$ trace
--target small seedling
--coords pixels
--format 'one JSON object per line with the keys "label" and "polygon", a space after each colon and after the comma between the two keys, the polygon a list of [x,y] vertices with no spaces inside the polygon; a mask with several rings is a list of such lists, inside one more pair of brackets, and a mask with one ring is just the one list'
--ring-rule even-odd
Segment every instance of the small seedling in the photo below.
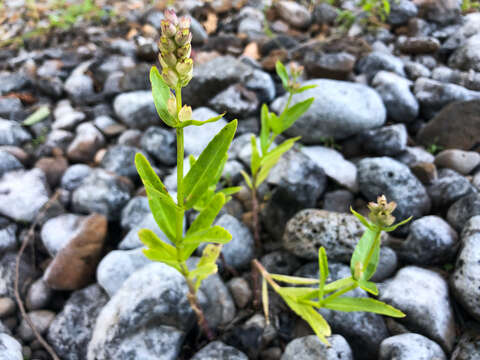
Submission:
{"label": "small seedling", "polygon": [[252,151],[250,169],[250,175],[243,171],[242,174],[248,187],[251,188],[254,237],[258,251],[260,248],[260,233],[259,210],[257,191],[258,187],[265,181],[271,170],[280,159],[283,154],[290,149],[300,137],[291,138],[285,141],[281,144],[271,149],[277,136],[281,134],[293,125],[296,120],[307,111],[313,102],[315,98],[309,98],[290,107],[293,95],[303,92],[316,86],[316,85],[301,86],[298,80],[304,68],[293,65],[290,68],[290,76],[284,65],[279,61],[276,62],[276,71],[282,82],[282,85],[289,94],[289,96],[285,107],[280,115],[270,112],[267,105],[263,104],[261,110],[261,128],[259,141],[260,145],[260,149],[258,149],[256,136],[251,135],[251,143]]}
{"label": "small seedling", "polygon": [[[378,288],[374,282],[369,281],[376,272],[380,257],[381,233],[393,231],[410,220],[409,218],[394,225],[395,219],[392,214],[396,207],[394,202],[387,203],[386,197],[382,196],[377,199],[377,203],[369,203],[370,214],[368,220],[352,209],[351,211],[365,227],[365,232],[356,246],[350,262],[351,276],[326,284],[329,274],[327,257],[325,249],[321,247],[318,254],[319,268],[319,279],[306,278],[276,274],[270,274],[256,259],[252,262],[263,278],[262,287],[263,306],[267,322],[269,314],[268,305],[268,283],[296,314],[305,320],[311,327],[320,340],[328,345],[327,337],[331,335],[331,330],[329,324],[316,309],[323,308],[346,312],[359,311],[370,312],[400,318],[406,316],[403,312],[385,303],[369,297],[349,297],[344,295],[356,288],[360,288],[373,295],[378,295]],[[289,284],[294,286],[280,286],[277,282]]]}
{"label": "small seedling", "polygon": [[[148,247],[142,251],[149,259],[161,262],[179,271],[184,277],[188,286],[188,299],[192,308],[196,314],[199,326],[209,338],[213,337],[197,298],[197,292],[203,280],[217,271],[216,261],[220,254],[222,245],[231,241],[231,235],[220,226],[211,226],[231,193],[236,192],[238,188],[229,188],[215,191],[227,158],[227,151],[236,131],[237,120],[231,121],[213,138],[198,158],[190,157],[191,168],[185,176],[183,172],[184,152],[184,128],[188,126],[199,126],[219,120],[224,114],[205,121],[192,120],[192,110],[190,106],[182,105],[181,91],[191,80],[193,73],[193,62],[190,57],[191,47],[190,18],[184,17],[178,19],[174,12],[167,10],[161,24],[162,30],[159,46],[161,53],[159,57],[162,68],[161,74],[155,66],[151,69],[150,78],[155,106],[160,117],[165,124],[176,129],[177,149],[177,194],[176,203],[146,158],[141,153],[137,153],[135,159],[137,170],[145,187],[151,211],[158,225],[171,243],[164,242],[150,229],[140,229],[139,238]],[[189,269],[186,262],[202,243],[207,243],[202,255],[194,269]],[[184,235],[183,228],[185,211],[190,209],[199,210],[199,214]]]}

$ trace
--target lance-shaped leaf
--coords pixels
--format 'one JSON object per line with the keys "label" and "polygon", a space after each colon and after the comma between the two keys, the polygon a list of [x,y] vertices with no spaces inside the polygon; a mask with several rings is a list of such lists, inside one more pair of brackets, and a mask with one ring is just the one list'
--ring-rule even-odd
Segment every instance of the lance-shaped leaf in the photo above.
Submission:
{"label": "lance-shaped leaf", "polygon": [[316,279],[306,278],[293,276],[278,274],[270,274],[271,277],[275,280],[287,283],[298,285],[307,285],[318,284],[319,281]]}
{"label": "lance-shaped leaf", "polygon": [[260,143],[262,154],[263,155],[267,154],[268,149],[268,145],[269,135],[270,129],[268,123],[269,110],[267,105],[263,103],[261,110],[261,124],[260,139]]}
{"label": "lance-shaped leaf", "polygon": [[240,171],[242,172],[240,172],[244,179],[247,185],[251,190],[253,186],[252,181],[249,175],[243,170]]}
{"label": "lance-shaped leaf", "polygon": [[150,208],[153,216],[156,222],[159,227],[172,243],[176,244],[177,242],[175,231],[176,217],[177,205],[173,201],[168,193],[166,194],[157,190],[147,182],[145,186]]}
{"label": "lance-shaped leaf", "polygon": [[268,288],[266,279],[263,276],[262,279],[262,301],[264,314],[267,325],[269,324],[269,305]]}
{"label": "lance-shaped leaf", "polygon": [[352,256],[350,266],[352,275],[355,280],[369,280],[374,275],[379,261],[380,248],[381,240],[380,242],[381,230],[372,230],[367,228],[356,246]]}
{"label": "lance-shaped leaf", "polygon": [[179,128],[183,128],[189,126],[201,126],[207,123],[210,123],[215,122],[221,119],[226,114],[224,113],[221,114],[204,121],[194,120],[189,120],[183,121],[177,124],[175,127]]}
{"label": "lance-shaped leaf", "polygon": [[386,232],[390,232],[395,230],[399,227],[405,224],[411,220],[413,218],[411,217],[408,218],[396,224],[389,227],[383,228],[381,229]]}
{"label": "lance-shaped leaf", "polygon": [[27,126],[31,126],[42,121],[50,115],[50,111],[48,106],[44,105],[39,108],[32,114],[27,117],[22,123],[22,125]]}
{"label": "lance-shaped leaf", "polygon": [[176,249],[172,246],[164,242],[152,231],[148,229],[141,229],[138,233],[140,240],[149,248],[142,250],[146,257],[152,260],[162,262],[180,271],[180,265],[178,262]]}
{"label": "lance-shaped leaf", "polygon": [[295,121],[309,109],[314,100],[313,97],[298,103],[287,109],[281,114],[280,118],[281,124],[282,122],[281,132],[283,132],[292,126]]}
{"label": "lance-shaped leaf", "polygon": [[251,156],[251,169],[252,175],[254,178],[260,166],[260,162],[261,160],[257,145],[256,137],[253,134],[251,137],[251,147],[252,151]]}
{"label": "lance-shaped leaf", "polygon": [[267,178],[270,171],[276,164],[284,153],[293,147],[294,143],[301,137],[294,137],[296,138],[291,138],[285,141],[280,145],[275,148],[266,155],[265,155],[261,161],[261,168],[258,173],[255,185],[257,188]]}
{"label": "lance-shaped leaf", "polygon": [[200,286],[202,281],[209,276],[217,272],[218,268],[216,262],[221,252],[222,246],[220,245],[208,244],[203,251],[202,256],[199,261],[196,268],[189,273],[189,277],[192,279],[196,279],[195,282],[195,287],[197,291]]}
{"label": "lance-shaped leaf", "polygon": [[301,93],[307,90],[317,87],[317,85],[308,85],[301,87],[297,89],[294,89],[293,92],[295,94]]}
{"label": "lance-shaped leaf", "polygon": [[219,193],[213,196],[213,197],[204,209],[198,215],[189,228],[186,234],[187,236],[195,233],[201,230],[209,229],[210,227],[225,203],[225,194]]}
{"label": "lance-shaped leaf", "polygon": [[184,184],[186,204],[187,209],[192,207],[216,178],[223,167],[228,148],[236,131],[237,121],[233,120],[222,129],[210,142],[190,169],[184,179]]}
{"label": "lance-shaped leaf", "polygon": [[375,226],[375,225],[371,223],[363,216],[359,213],[355,211],[351,206],[350,209],[350,210],[355,217],[367,228],[374,230]]}
{"label": "lance-shaped leaf", "polygon": [[360,288],[376,296],[379,292],[377,287],[375,283],[369,281],[363,280],[358,280],[357,283]]}
{"label": "lance-shaped leaf", "polygon": [[190,234],[185,237],[182,242],[183,246],[181,250],[181,259],[184,260],[188,259],[201,243],[207,242],[208,243],[225,244],[229,242],[232,237],[230,233],[222,227],[218,226],[215,226],[208,229],[198,231]]}
{"label": "lance-shaped leaf", "polygon": [[345,288],[349,287],[355,283],[351,276],[350,278],[345,278],[337,280],[326,285],[325,285],[324,289],[324,293],[328,293],[336,291]]}
{"label": "lance-shaped leaf", "polygon": [[217,192],[220,193],[221,193],[227,196],[227,203],[229,198],[230,200],[230,195],[232,195],[237,193],[243,188],[240,186],[237,186],[233,187],[227,187],[222,189]]}
{"label": "lance-shaped leaf", "polygon": [[285,67],[281,61],[277,60],[276,65],[275,63],[276,71],[277,75],[279,76],[282,82],[283,87],[287,90],[289,86],[289,78],[288,73]]}
{"label": "lance-shaped leaf", "polygon": [[154,171],[151,165],[147,159],[144,155],[140,153],[136,153],[135,158],[135,163],[137,171],[144,185],[148,184],[152,186],[157,190],[165,194],[169,194],[168,193],[165,186],[162,182],[158,176]]}
{"label": "lance-shaped leaf", "polygon": [[325,284],[328,277],[329,276],[328,261],[325,248],[323,247],[324,246],[320,247],[318,256],[319,258],[319,300],[323,300],[324,290]]}
{"label": "lance-shaped leaf", "polygon": [[275,134],[279,135],[282,131],[282,120],[274,113],[269,111],[267,120],[269,128],[271,128]]}
{"label": "lance-shaped leaf", "polygon": [[167,107],[167,103],[171,95],[170,89],[163,79],[157,68],[153,66],[150,72],[150,80],[152,87],[152,93],[155,105],[157,112],[162,120],[168,125],[172,127],[176,127],[176,120],[168,111]]}
{"label": "lance-shaped leaf", "polygon": [[338,297],[329,302],[323,304],[324,307],[330,309],[338,311],[349,312],[359,311],[368,312],[394,317],[398,318],[405,317],[405,314],[399,310],[389,305],[377,300],[371,298],[353,297]]}

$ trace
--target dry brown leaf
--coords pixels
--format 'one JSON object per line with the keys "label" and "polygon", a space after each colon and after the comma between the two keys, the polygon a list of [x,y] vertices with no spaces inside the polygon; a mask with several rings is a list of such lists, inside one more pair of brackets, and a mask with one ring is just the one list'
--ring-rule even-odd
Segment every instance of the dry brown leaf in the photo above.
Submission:
{"label": "dry brown leaf", "polygon": [[259,60],[260,59],[259,48],[257,43],[255,42],[250,42],[245,48],[243,54],[245,56],[247,56],[255,60]]}

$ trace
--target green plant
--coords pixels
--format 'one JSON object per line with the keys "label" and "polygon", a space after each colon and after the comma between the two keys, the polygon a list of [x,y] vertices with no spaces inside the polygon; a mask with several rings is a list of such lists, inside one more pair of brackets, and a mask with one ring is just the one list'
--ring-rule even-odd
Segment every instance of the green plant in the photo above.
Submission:
{"label": "green plant", "polygon": [[356,16],[355,15],[352,11],[348,10],[338,9],[338,15],[336,21],[340,28],[344,31],[348,30],[354,24],[356,20]]}
{"label": "green plant", "polygon": [[79,4],[75,4],[67,5],[64,0],[60,0],[57,4],[57,6],[60,10],[56,13],[49,15],[50,27],[55,27],[63,29],[67,29],[71,27],[76,24],[77,20],[81,17],[88,19],[99,19],[107,13],[95,4],[94,0],[85,0]]}
{"label": "green plant", "polygon": [[359,3],[363,11],[367,13],[369,17],[373,17],[373,21],[375,22],[379,20],[381,22],[385,22],[387,18],[390,13],[391,5],[389,0],[360,0]]}
{"label": "green plant", "polygon": [[301,86],[297,81],[303,70],[300,66],[291,65],[289,75],[284,65],[279,61],[276,62],[276,71],[282,82],[283,86],[289,95],[286,105],[282,112],[279,116],[269,110],[267,105],[263,104],[261,110],[261,128],[259,141],[260,145],[260,149],[258,149],[256,136],[252,135],[251,140],[252,151],[250,169],[250,175],[243,171],[242,173],[247,185],[251,189],[254,236],[258,251],[260,248],[260,233],[259,210],[257,191],[258,187],[265,181],[274,165],[278,162],[283,154],[290,149],[299,138],[297,137],[286,140],[281,144],[270,150],[277,136],[281,134],[290,127],[300,116],[306,112],[313,102],[315,98],[309,98],[290,107],[293,95],[303,92],[314,87],[314,85]]}
{"label": "green plant", "polygon": [[[231,121],[213,138],[197,159],[190,157],[191,168],[185,176],[183,172],[184,152],[184,128],[188,126],[198,126],[219,120],[223,115],[204,121],[192,120],[192,108],[182,104],[181,90],[191,81],[193,70],[193,62],[190,57],[191,47],[190,19],[185,17],[178,19],[174,12],[167,10],[161,25],[162,33],[159,43],[161,53],[159,59],[162,66],[161,75],[156,67],[152,67],[150,74],[153,97],[158,114],[165,124],[176,129],[177,149],[177,198],[175,202],[160,179],[155,173],[147,159],[141,154],[137,152],[135,159],[137,170],[145,187],[150,207],[157,224],[171,243],[164,242],[155,233],[148,229],[140,229],[139,234],[140,240],[148,247],[143,252],[149,259],[167,264],[180,272],[184,277],[188,286],[188,299],[192,308],[196,314],[199,326],[209,338],[213,337],[196,296],[202,280],[217,271],[216,261],[221,251],[221,245],[231,241],[231,235],[221,226],[211,226],[219,212],[228,199],[228,195],[239,189],[230,187],[217,192],[216,187],[227,159],[227,152],[236,130],[237,120]],[[206,246],[200,259],[194,269],[189,269],[186,262],[202,243],[211,243]],[[185,210],[194,209],[201,211],[184,235],[183,228]]]}
{"label": "green plant", "polygon": [[437,144],[438,140],[438,138],[435,138],[434,142],[428,146],[426,150],[433,155],[435,155],[444,150],[444,147],[440,145]]}
{"label": "green plant", "polygon": [[474,0],[463,0],[461,6],[462,12],[466,12],[473,11],[479,9],[480,9],[480,1]]}
{"label": "green plant", "polygon": [[[353,213],[365,227],[365,231],[358,243],[351,258],[350,264],[351,276],[326,284],[329,273],[327,257],[325,249],[321,247],[318,254],[319,268],[319,279],[304,278],[277,274],[270,274],[257,260],[253,261],[254,266],[262,274],[262,296],[265,315],[268,322],[269,306],[267,283],[277,292],[292,310],[309,324],[321,341],[328,344],[326,337],[331,336],[331,329],[327,322],[316,309],[321,308],[347,312],[356,311],[364,311],[396,317],[404,317],[405,314],[391,306],[369,297],[352,297],[342,296],[358,287],[373,295],[378,295],[378,290],[376,284],[370,281],[378,266],[382,231],[390,232],[409,221],[409,218],[393,226],[395,219],[392,214],[396,206],[395,202],[387,203],[385,196],[380,196],[376,203],[369,203],[370,214],[368,220],[351,209]],[[275,281],[290,284],[295,286],[281,286]]]}

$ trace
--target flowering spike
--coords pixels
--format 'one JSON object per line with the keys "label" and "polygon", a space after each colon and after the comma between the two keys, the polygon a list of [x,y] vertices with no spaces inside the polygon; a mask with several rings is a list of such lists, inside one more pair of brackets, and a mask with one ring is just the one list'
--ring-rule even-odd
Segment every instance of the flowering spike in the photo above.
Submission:
{"label": "flowering spike", "polygon": [[377,203],[371,202],[368,205],[369,211],[370,209],[369,219],[375,224],[382,227],[386,227],[390,226],[395,222],[395,218],[392,214],[396,207],[397,206],[395,202],[388,203],[386,197],[383,195],[377,198]]}
{"label": "flowering spike", "polygon": [[178,18],[174,10],[167,9],[164,13],[165,20],[171,22],[173,25],[177,26],[178,24]]}

